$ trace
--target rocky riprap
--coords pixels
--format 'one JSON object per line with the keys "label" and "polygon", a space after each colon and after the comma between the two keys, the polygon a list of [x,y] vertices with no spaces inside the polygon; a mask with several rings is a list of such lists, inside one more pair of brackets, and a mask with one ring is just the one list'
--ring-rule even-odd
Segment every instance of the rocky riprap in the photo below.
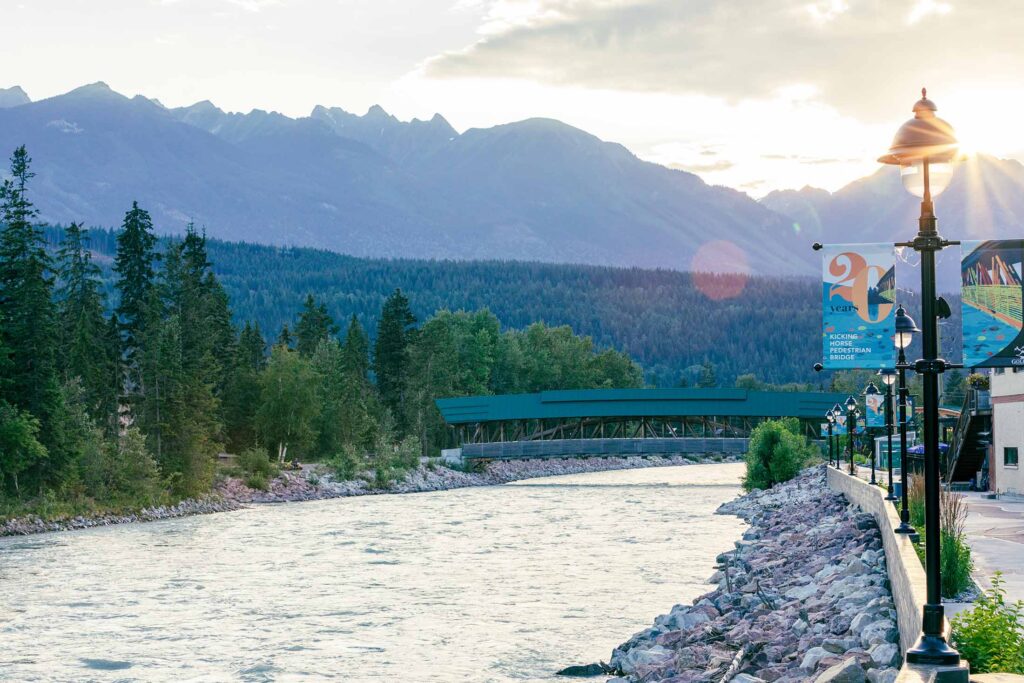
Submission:
{"label": "rocky riprap", "polygon": [[498,461],[490,463],[480,472],[462,472],[438,464],[422,465],[406,474],[404,478],[383,489],[372,487],[369,482],[370,475],[357,480],[335,481],[318,465],[305,465],[301,471],[283,471],[269,483],[266,491],[250,488],[242,480],[235,477],[227,477],[218,483],[212,495],[199,499],[184,500],[175,505],[148,508],[132,514],[88,516],[49,520],[33,517],[24,517],[0,522],[0,536],[21,535],[163,519],[241,509],[250,504],[305,501],[362,495],[437,491],[476,486],[496,485],[529,478],[612,470],[685,465],[707,462],[737,462],[736,457],[716,455],[703,458],[694,456],[604,457],[540,460]]}
{"label": "rocky riprap", "polygon": [[125,514],[105,514],[46,520],[37,516],[21,517],[0,522],[0,537],[82,529],[138,522],[145,522],[235,510],[245,507],[237,502],[224,499],[218,496],[210,496],[202,499],[187,499],[172,505],[156,506]]}
{"label": "rocky riprap", "polygon": [[614,650],[609,665],[616,683],[659,681],[677,683],[730,681],[738,683],[810,681],[840,683],[895,680],[900,660],[895,608],[889,587],[881,538],[875,520],[826,487],[824,466],[808,470],[793,480],[766,491],[755,491],[721,506],[718,513],[742,516],[751,526],[732,551],[719,555],[719,570],[709,579],[719,587],[695,600],[693,605],[678,605],[648,628]]}

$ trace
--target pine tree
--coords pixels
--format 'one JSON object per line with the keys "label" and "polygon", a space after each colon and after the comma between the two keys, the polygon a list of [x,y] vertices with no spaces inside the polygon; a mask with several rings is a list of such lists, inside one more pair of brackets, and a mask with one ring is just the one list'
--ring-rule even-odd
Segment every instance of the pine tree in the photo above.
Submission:
{"label": "pine tree", "polygon": [[293,336],[286,322],[282,327],[274,346],[281,346],[287,349],[291,349],[293,345]]}
{"label": "pine tree", "polygon": [[144,391],[138,369],[141,339],[144,334],[147,316],[151,311],[151,292],[155,285],[154,265],[159,258],[155,251],[156,239],[149,213],[139,207],[137,202],[133,202],[132,207],[125,215],[121,231],[117,237],[117,250],[114,269],[119,276],[116,286],[121,296],[117,311],[121,327],[122,347],[126,376],[126,390],[133,395]]}
{"label": "pine tree", "polygon": [[370,365],[369,354],[369,339],[354,313],[349,323],[342,349],[342,369],[346,376],[355,380],[365,382],[368,386]]}
{"label": "pine tree", "polygon": [[717,381],[715,367],[708,359],[705,359],[701,366],[700,374],[697,386],[701,388],[712,388],[717,387]]}
{"label": "pine tree", "polygon": [[382,403],[398,420],[398,431],[404,434],[403,404],[404,394],[408,379],[408,347],[414,335],[413,326],[417,320],[410,310],[409,301],[397,288],[387,299],[382,309],[374,351],[374,367],[379,395]]}
{"label": "pine tree", "polygon": [[336,337],[339,331],[338,326],[328,312],[326,306],[323,302],[317,304],[310,293],[306,299],[298,321],[295,327],[296,349],[303,357],[310,357],[316,349],[321,340]]}
{"label": "pine tree", "polygon": [[[28,170],[31,161],[24,146],[16,149],[11,159],[10,177],[0,187],[0,223],[5,224],[0,236],[0,317],[3,321],[1,345],[9,352],[8,381],[3,394],[13,406],[27,411],[39,421],[40,439],[45,446],[59,443],[61,426],[52,419],[60,409],[60,398],[56,359],[56,312],[52,297],[51,261],[47,253],[42,233],[32,222],[37,214],[27,195],[27,183],[35,175]],[[44,468],[50,473],[60,466],[60,454],[51,454]]]}
{"label": "pine tree", "polygon": [[104,418],[103,409],[108,386],[109,361],[106,346],[107,325],[103,312],[104,304],[99,269],[91,260],[88,231],[82,229],[80,225],[73,223],[66,229],[58,254],[59,283],[56,291],[61,352],[59,359],[59,366],[65,383],[77,377],[81,382],[84,403],[90,416],[102,422]]}
{"label": "pine tree", "polygon": [[233,452],[237,453],[256,444],[257,439],[256,420],[256,412],[260,404],[260,373],[266,365],[266,345],[258,326],[246,322],[236,345],[236,354],[225,393],[223,407],[227,445]]}

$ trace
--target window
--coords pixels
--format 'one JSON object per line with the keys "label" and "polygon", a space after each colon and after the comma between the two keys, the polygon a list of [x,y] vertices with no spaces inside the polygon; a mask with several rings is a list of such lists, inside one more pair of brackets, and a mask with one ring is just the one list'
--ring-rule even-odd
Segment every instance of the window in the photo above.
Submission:
{"label": "window", "polygon": [[1004,466],[1018,467],[1018,447],[1004,447]]}

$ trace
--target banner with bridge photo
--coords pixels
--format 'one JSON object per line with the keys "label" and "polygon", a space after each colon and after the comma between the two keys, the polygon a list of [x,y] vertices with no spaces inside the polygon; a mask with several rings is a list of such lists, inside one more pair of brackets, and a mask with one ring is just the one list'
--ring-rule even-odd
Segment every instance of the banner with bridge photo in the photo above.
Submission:
{"label": "banner with bridge photo", "polygon": [[885,415],[884,408],[885,394],[881,393],[865,394],[864,399],[866,410],[866,426],[870,428],[878,428],[885,427]]}
{"label": "banner with bridge photo", "polygon": [[1022,282],[1022,262],[1024,258],[1024,240],[962,241],[961,276],[963,343],[964,366],[969,367],[1008,367],[1024,365],[1024,336],[1022,332],[1022,300],[1024,293]]}
{"label": "banner with bridge photo", "polygon": [[873,369],[890,368],[895,365],[895,348],[893,342],[895,331],[895,249],[891,243],[828,245],[823,248],[823,364],[826,369],[859,368]]}

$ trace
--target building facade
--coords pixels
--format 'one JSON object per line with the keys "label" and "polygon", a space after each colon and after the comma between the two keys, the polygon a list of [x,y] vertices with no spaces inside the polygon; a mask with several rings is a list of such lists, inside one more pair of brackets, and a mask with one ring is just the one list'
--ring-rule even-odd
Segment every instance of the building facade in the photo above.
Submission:
{"label": "building facade", "polygon": [[991,398],[993,414],[993,446],[989,460],[989,489],[994,492],[1024,495],[1024,471],[1020,470],[1019,457],[1024,448],[1024,373],[1013,371],[997,372],[991,375]]}

